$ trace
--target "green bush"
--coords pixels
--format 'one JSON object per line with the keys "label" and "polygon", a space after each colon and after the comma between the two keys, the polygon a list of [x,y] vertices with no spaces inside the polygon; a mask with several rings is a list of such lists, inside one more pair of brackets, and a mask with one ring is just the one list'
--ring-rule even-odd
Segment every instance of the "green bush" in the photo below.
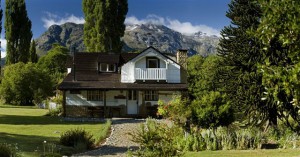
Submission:
{"label": "green bush", "polygon": [[92,135],[84,130],[82,129],[72,129],[63,133],[60,138],[60,142],[62,145],[71,147],[80,149],[81,150],[85,150],[92,149],[94,145],[95,140],[94,140]]}
{"label": "green bush", "polygon": [[163,123],[160,123],[156,121],[151,119],[147,119],[145,124],[141,125],[141,129],[136,132],[136,133],[130,135],[133,137],[133,141],[140,144],[140,149],[134,152],[129,152],[130,157],[131,156],[148,157],[163,157],[178,156],[182,155],[177,147],[177,139],[184,136],[183,131],[183,130],[175,125],[174,125],[170,127]]}
{"label": "green bush", "polygon": [[8,144],[0,144],[0,156],[3,157],[18,157],[19,155],[17,152],[17,148]]}
{"label": "green bush", "polygon": [[54,116],[52,117],[57,116],[59,116],[62,112],[62,107],[60,106],[55,109],[49,109],[48,114],[47,112],[46,116]]}

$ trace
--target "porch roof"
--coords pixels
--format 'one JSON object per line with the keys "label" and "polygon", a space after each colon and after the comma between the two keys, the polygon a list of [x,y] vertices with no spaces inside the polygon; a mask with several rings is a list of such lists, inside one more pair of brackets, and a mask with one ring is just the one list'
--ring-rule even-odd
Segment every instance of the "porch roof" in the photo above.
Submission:
{"label": "porch roof", "polygon": [[88,73],[86,72],[79,73],[81,72],[76,72],[76,81],[73,81],[73,75],[69,74],[59,86],[58,89],[62,90],[66,90],[83,89],[81,90],[90,89],[101,89],[106,90],[119,89],[123,90],[127,89],[140,90],[187,90],[187,84],[179,83],[125,83],[121,83],[120,80],[120,74],[114,73],[102,73],[92,72],[92,71]]}

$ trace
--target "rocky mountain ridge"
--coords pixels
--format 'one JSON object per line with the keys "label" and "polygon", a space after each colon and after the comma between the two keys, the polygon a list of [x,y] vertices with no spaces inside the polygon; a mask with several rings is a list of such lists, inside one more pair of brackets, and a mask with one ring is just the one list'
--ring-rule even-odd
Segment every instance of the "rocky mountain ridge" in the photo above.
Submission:
{"label": "rocky mountain ridge", "polygon": [[[121,40],[124,42],[123,51],[127,52],[131,52],[138,51],[144,49],[148,46],[152,46],[158,49],[163,52],[175,53],[179,49],[189,49],[189,55],[199,54],[205,56],[216,53],[219,40],[218,36],[209,36],[202,32],[198,32],[192,35],[184,35],[171,29],[167,27],[162,25],[148,24],[143,24],[139,25],[127,25],[124,36]],[[66,47],[75,46],[78,51],[83,52],[85,48],[84,49],[83,36],[83,24],[66,23],[62,25],[53,25],[44,33],[40,37],[36,39],[36,44],[37,52],[40,56],[45,54],[49,50],[50,50],[53,43],[58,43]]]}

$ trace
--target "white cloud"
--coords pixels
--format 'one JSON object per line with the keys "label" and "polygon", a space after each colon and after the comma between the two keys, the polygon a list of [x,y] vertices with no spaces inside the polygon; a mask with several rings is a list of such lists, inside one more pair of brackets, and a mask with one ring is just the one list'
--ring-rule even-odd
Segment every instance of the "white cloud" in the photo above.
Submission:
{"label": "white cloud", "polygon": [[220,31],[211,27],[204,25],[193,25],[192,23],[188,22],[180,22],[179,20],[167,18],[166,19],[162,17],[155,15],[149,15],[144,19],[138,19],[134,16],[127,17],[125,21],[125,24],[130,25],[139,24],[143,24],[150,23],[164,25],[170,28],[183,34],[190,35],[200,31],[207,34],[208,35],[215,35],[220,36]]}
{"label": "white cloud", "polygon": [[47,29],[52,25],[57,24],[55,25],[60,25],[66,23],[66,22],[70,22],[78,24],[83,24],[85,21],[83,17],[79,17],[75,16],[72,14],[71,15],[67,14],[63,17],[61,17],[55,14],[53,14],[49,12],[45,12],[46,16],[41,18],[43,19],[42,20],[44,24],[43,26]]}
{"label": "white cloud", "polygon": [[[164,25],[170,28],[183,34],[190,35],[200,31],[207,34],[208,35],[215,35],[220,36],[220,30],[218,30],[203,24],[199,25],[194,25],[190,22],[182,22],[176,19],[173,19],[161,17],[153,14],[149,14],[146,18],[142,19],[139,19],[134,16],[127,17],[125,20],[125,24],[128,25],[152,23],[153,24]],[[85,21],[83,17],[77,17],[72,14],[67,14],[63,17],[61,17],[55,14],[49,12],[45,12],[46,17],[45,15],[42,19],[43,23],[44,21],[44,26],[47,30],[51,25],[55,24],[59,25],[63,24],[67,22],[71,22],[79,24],[83,24]]]}
{"label": "white cloud", "polygon": [[165,23],[166,23],[164,18],[156,15],[150,14],[152,15],[148,15],[145,19],[138,20],[140,19],[138,19],[134,16],[127,17],[125,20],[125,24],[130,24],[128,25],[135,24],[143,24],[148,23],[160,25],[165,25]]}
{"label": "white cloud", "polygon": [[6,51],[7,43],[6,39],[1,38],[0,40],[1,42],[1,58],[4,58],[6,55]]}

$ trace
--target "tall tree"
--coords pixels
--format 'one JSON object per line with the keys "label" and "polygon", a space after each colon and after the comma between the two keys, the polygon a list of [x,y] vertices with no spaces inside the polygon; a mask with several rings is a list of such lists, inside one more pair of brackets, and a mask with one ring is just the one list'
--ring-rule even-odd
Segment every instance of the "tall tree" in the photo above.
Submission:
{"label": "tall tree", "polygon": [[25,63],[29,61],[30,55],[29,53],[31,40],[32,38],[31,26],[31,22],[27,15],[26,5],[25,4],[25,0],[6,0],[5,19],[5,37],[7,41],[7,51],[6,64],[13,64],[19,62],[23,62]]}
{"label": "tall tree", "polygon": [[261,23],[258,29],[255,33],[261,40],[264,45],[264,49],[263,53],[266,57],[261,67],[263,76],[263,85],[266,86],[264,98],[265,101],[273,101],[277,108],[277,117],[281,120],[294,131],[300,132],[300,118],[299,114],[300,110],[300,85],[299,81],[300,77],[300,24],[300,1],[288,0],[282,1],[260,0],[263,12],[263,16],[261,19]]}
{"label": "tall tree", "polygon": [[36,47],[35,40],[32,40],[30,48],[30,61],[33,63],[37,63],[38,59],[38,57],[36,53]]}
{"label": "tall tree", "polygon": [[[0,35],[2,31],[2,22],[3,10],[1,8],[1,0],[0,1]],[[1,61],[1,49],[0,51],[0,63]],[[1,73],[1,63],[0,65],[0,75]],[[1,41],[0,43],[0,49],[1,47]]]}
{"label": "tall tree", "polygon": [[259,39],[252,34],[248,33],[249,31],[257,29],[261,15],[261,10],[260,6],[256,0],[232,0],[229,5],[229,9],[225,16],[231,19],[231,25],[224,28],[221,32],[219,54],[222,58],[220,63],[224,69],[219,71],[219,76],[220,84],[227,95],[228,100],[230,100],[236,111],[238,118],[239,119],[243,118],[247,124],[262,124],[262,122],[270,121],[272,123],[276,124],[277,122],[276,116],[273,115],[276,110],[272,105],[265,104],[268,103],[261,100],[264,88],[262,85],[262,74],[257,73],[258,69],[257,64],[262,62],[263,56],[261,53],[261,45]]}
{"label": "tall tree", "polygon": [[122,43],[120,39],[124,34],[125,26],[124,22],[128,11],[128,4],[127,0],[101,0],[97,1],[93,0],[83,0],[83,11],[85,15],[84,34],[84,42],[87,52],[107,52],[111,51],[116,52],[120,52],[122,48]]}

